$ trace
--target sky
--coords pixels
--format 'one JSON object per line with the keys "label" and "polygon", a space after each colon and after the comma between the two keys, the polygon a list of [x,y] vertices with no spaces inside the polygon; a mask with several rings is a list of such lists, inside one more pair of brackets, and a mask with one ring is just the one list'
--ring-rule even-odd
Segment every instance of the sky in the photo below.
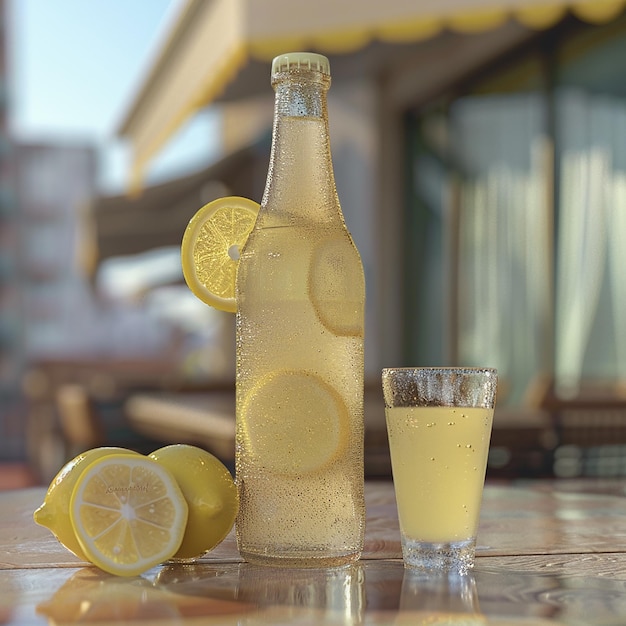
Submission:
{"label": "sky", "polygon": [[[74,143],[93,143],[100,151],[100,186],[102,191],[112,193],[123,188],[127,179],[128,149],[115,134],[172,20],[180,8],[182,0],[7,0],[9,47],[8,55],[11,96],[10,123],[14,136],[25,141],[60,141]],[[215,148],[207,145],[206,138],[217,122],[211,113],[203,113],[185,127],[163,156],[156,161],[152,170],[152,179],[164,178],[209,162],[214,155]]]}
{"label": "sky", "polygon": [[[8,42],[7,56],[10,94],[9,123],[13,137],[24,142],[56,142],[95,146],[99,156],[99,193],[106,195],[126,193],[129,176],[129,149],[115,134],[147,71],[184,0],[4,0],[7,4]],[[188,123],[155,161],[148,173],[148,182],[171,178],[207,164],[216,158],[218,147],[207,140],[211,133],[218,133],[219,118],[213,112],[200,112]],[[113,296],[122,298],[180,272],[180,250],[175,246],[160,251],[160,259],[154,255],[140,255],[135,259],[109,259],[100,267],[98,283]],[[185,288],[174,299],[183,310],[185,322],[207,326],[207,316],[211,310],[199,301]]]}

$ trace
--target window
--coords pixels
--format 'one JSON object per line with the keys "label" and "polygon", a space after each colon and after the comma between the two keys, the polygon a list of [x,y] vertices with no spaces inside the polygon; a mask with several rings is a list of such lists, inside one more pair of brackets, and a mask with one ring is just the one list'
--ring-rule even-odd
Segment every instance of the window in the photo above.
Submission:
{"label": "window", "polygon": [[626,211],[626,72],[620,59],[626,58],[626,17],[603,28],[568,22],[528,45],[527,49],[472,80],[427,109],[410,113],[407,124],[410,171],[406,219],[407,281],[405,310],[408,362],[493,366],[499,369],[503,383],[503,403],[520,406],[538,381],[551,380],[560,396],[579,396],[587,386],[605,389],[626,380]]}
{"label": "window", "polygon": [[559,192],[556,216],[559,224],[557,236],[558,255],[556,259],[555,381],[561,395],[577,395],[584,383],[610,384],[626,380],[626,251],[624,245],[626,238],[626,71],[622,61],[626,56],[626,20],[621,20],[603,29],[589,29],[567,40],[559,47],[555,89],[555,137],[558,158]]}

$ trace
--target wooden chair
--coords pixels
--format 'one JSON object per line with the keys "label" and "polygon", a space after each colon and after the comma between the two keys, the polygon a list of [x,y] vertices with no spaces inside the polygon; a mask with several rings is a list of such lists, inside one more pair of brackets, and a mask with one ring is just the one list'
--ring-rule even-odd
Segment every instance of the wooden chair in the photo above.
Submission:
{"label": "wooden chair", "polygon": [[97,415],[87,391],[81,384],[67,383],[59,386],[56,392],[55,401],[62,433],[67,447],[67,454],[70,458],[83,451],[96,447],[104,445],[105,437],[103,427]]}

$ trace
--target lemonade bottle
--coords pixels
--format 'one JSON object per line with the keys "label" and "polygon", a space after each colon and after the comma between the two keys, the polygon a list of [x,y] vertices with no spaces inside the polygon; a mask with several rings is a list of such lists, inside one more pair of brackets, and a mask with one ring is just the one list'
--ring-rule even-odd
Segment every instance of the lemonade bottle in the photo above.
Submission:
{"label": "lemonade bottle", "polygon": [[363,468],[364,278],[360,256],[345,225],[335,187],[330,149],[326,97],[330,82],[329,61],[323,56],[310,53],[291,53],[275,58],[272,65],[272,85],[276,92],[272,147],[266,187],[256,223],[242,250],[237,272],[237,399],[236,470],[240,501],[237,531],[239,550],[246,560],[262,564],[317,567],[339,565],[358,560],[362,549],[364,526]]}

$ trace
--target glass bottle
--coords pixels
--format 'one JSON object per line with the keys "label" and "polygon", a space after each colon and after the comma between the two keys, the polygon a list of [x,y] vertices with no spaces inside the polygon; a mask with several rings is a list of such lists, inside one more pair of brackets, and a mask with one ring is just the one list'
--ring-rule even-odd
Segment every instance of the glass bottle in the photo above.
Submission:
{"label": "glass bottle", "polygon": [[360,256],[347,229],[336,192],[330,148],[326,97],[330,82],[329,59],[313,53],[290,53],[273,59],[272,84],[276,92],[271,155],[266,186],[256,224],[240,254],[237,279],[237,403],[236,470],[240,501],[236,532],[240,553],[247,561],[261,564],[313,567],[340,565],[358,560],[362,549],[365,518],[363,490],[363,407],[365,283]]}

